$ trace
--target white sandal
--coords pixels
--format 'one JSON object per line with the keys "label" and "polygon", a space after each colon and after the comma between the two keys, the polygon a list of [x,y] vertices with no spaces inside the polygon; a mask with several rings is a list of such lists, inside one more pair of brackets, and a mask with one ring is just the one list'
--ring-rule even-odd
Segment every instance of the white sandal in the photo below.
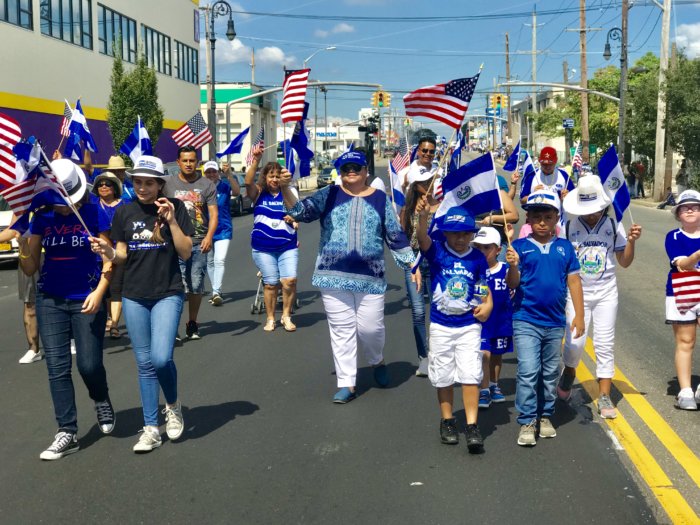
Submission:
{"label": "white sandal", "polygon": [[295,324],[291,321],[291,317],[287,316],[283,316],[280,321],[286,331],[290,332],[294,332],[297,328]]}
{"label": "white sandal", "polygon": [[263,330],[267,331],[269,332],[274,331],[276,323],[275,319],[269,318],[263,328]]}

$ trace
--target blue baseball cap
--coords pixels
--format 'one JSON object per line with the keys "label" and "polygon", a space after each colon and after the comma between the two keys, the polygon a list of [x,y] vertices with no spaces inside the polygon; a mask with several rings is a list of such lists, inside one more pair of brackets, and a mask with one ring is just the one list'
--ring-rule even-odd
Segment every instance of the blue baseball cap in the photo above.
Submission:
{"label": "blue baseball cap", "polygon": [[336,169],[340,170],[343,165],[351,163],[358,164],[362,166],[367,166],[366,156],[361,152],[353,150],[344,153],[337,158],[334,164]]}
{"label": "blue baseball cap", "polygon": [[530,194],[527,199],[526,203],[522,206],[524,210],[543,209],[552,208],[558,212],[560,209],[560,200],[557,193],[549,190],[539,190]]}
{"label": "blue baseball cap", "polygon": [[479,230],[475,223],[474,217],[461,207],[451,207],[443,217],[439,225],[439,230],[443,231],[460,232],[475,232]]}

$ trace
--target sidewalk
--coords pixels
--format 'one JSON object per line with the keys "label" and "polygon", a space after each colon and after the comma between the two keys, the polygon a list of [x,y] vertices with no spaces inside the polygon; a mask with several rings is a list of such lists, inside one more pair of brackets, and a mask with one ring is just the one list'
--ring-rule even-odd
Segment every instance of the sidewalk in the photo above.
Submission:
{"label": "sidewalk", "polygon": [[[660,203],[659,201],[655,201],[648,197],[646,198],[641,198],[631,199],[631,204],[635,204],[649,208],[656,208]],[[673,207],[672,206],[667,206],[666,209],[670,211]]]}

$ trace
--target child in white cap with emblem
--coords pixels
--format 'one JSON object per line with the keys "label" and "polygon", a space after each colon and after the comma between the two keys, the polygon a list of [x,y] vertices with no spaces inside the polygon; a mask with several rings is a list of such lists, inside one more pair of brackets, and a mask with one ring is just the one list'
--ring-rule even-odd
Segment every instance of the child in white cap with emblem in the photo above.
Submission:
{"label": "child in white cap with emblem", "polygon": [[[593,340],[596,362],[596,375],[599,385],[598,411],[601,418],[612,419],[617,416],[617,411],[610,397],[612,378],[614,374],[614,358],[613,353],[618,297],[615,269],[617,263],[625,269],[633,262],[635,242],[641,235],[641,226],[633,224],[627,233],[622,226],[606,214],[611,203],[598,176],[588,175],[581,178],[578,186],[563,199],[564,212],[573,217],[567,221],[561,235],[573,244],[581,267],[580,273],[583,290],[585,332],[580,338],[573,338],[570,330],[566,331],[563,356],[564,368],[557,389],[558,397],[564,401],[569,401],[573,381],[584,350],[589,325],[592,319],[594,325]],[[570,327],[574,317],[573,304],[570,297],[567,302],[567,323]]]}

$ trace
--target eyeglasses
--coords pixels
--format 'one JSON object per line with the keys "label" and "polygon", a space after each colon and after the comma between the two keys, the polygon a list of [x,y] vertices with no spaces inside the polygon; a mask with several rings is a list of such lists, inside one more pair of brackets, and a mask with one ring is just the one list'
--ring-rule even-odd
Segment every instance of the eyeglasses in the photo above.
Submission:
{"label": "eyeglasses", "polygon": [[105,181],[101,181],[101,182],[97,184],[97,187],[113,187],[111,183]]}
{"label": "eyeglasses", "polygon": [[700,212],[700,205],[683,205],[679,207],[679,213],[681,213],[696,212],[694,213]]}
{"label": "eyeglasses", "polygon": [[428,155],[435,155],[436,151],[435,149],[421,149],[421,153]]}
{"label": "eyeglasses", "polygon": [[360,173],[363,167],[362,165],[354,163],[347,163],[340,168],[341,173],[343,174],[347,174],[351,172]]}

